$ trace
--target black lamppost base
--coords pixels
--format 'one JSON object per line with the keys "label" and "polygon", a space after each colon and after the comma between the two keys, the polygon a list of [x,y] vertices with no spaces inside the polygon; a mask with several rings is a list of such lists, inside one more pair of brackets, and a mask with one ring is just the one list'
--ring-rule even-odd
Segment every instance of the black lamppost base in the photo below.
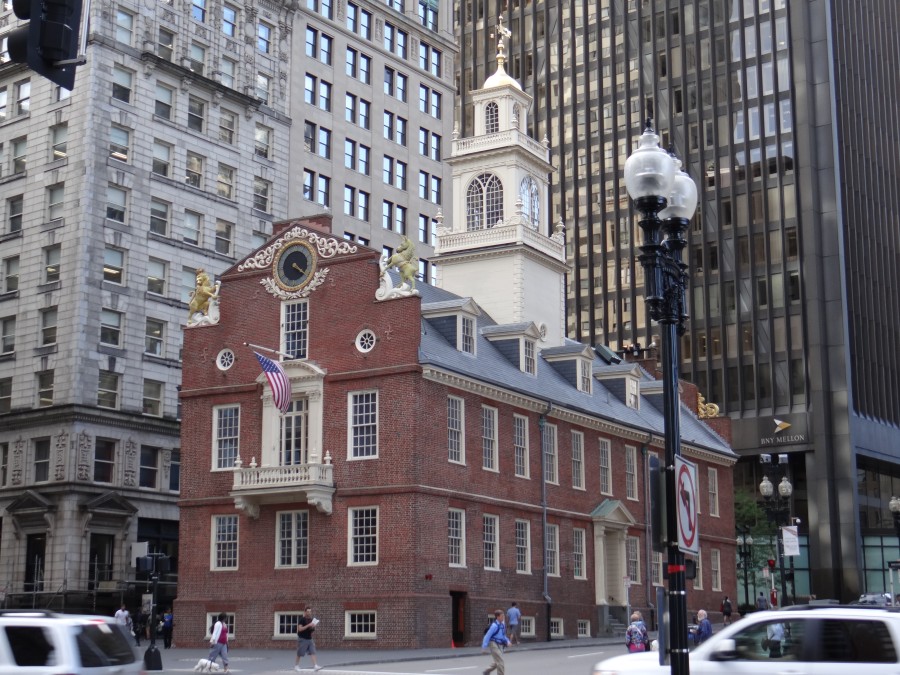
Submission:
{"label": "black lamppost base", "polygon": [[147,649],[144,655],[144,668],[149,671],[153,670],[158,671],[163,670],[161,658],[161,655],[155,644],[151,644]]}

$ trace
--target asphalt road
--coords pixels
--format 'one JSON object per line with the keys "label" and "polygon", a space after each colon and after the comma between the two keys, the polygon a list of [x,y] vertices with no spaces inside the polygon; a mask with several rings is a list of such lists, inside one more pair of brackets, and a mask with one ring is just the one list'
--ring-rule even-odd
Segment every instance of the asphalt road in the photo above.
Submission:
{"label": "asphalt road", "polygon": [[[482,653],[478,647],[455,649],[395,650],[319,650],[318,663],[324,668],[318,672],[325,675],[480,675],[491,662],[490,656]],[[590,675],[592,665],[597,661],[624,652],[623,638],[596,638],[592,639],[531,643],[509,649],[505,658],[507,675]],[[294,672],[294,649],[245,650],[236,648],[231,650],[229,672],[239,675],[274,675]],[[206,658],[207,649],[171,649],[160,651],[163,673],[191,673],[200,658]],[[304,673],[312,673],[310,657],[303,657]],[[136,650],[142,659],[147,646]],[[161,671],[147,671],[149,675]]]}

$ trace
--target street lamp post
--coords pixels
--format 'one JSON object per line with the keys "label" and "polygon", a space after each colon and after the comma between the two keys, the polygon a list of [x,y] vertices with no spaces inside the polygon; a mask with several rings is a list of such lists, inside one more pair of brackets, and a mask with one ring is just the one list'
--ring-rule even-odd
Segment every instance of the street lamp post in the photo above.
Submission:
{"label": "street lamp post", "polygon": [[738,553],[743,571],[744,592],[745,598],[745,605],[750,606],[749,595],[749,586],[748,577],[749,569],[752,563],[752,551],[753,539],[750,533],[750,528],[745,526],[741,529],[741,533],[737,538]]}
{"label": "street lamp post", "polygon": [[[776,550],[781,580],[781,605],[783,606],[787,597],[786,577],[784,567],[784,550],[781,527],[782,523],[787,523],[790,512],[790,504],[793,487],[786,475],[782,476],[776,490],[767,473],[759,485],[759,490],[762,497],[762,507],[766,513],[768,520],[776,525],[779,530],[776,536]],[[771,455],[765,454],[761,456],[761,463],[767,467],[771,466]],[[779,465],[787,465],[787,454],[779,454],[778,459]]]}
{"label": "street lamp post", "polygon": [[639,225],[643,231],[643,242],[639,259],[645,271],[645,299],[651,318],[661,325],[665,458],[665,497],[669,621],[669,654],[672,675],[689,675],[689,654],[686,591],[685,558],[678,544],[678,510],[675,469],[676,456],[680,456],[680,403],[678,395],[679,363],[679,336],[684,333],[684,322],[687,317],[685,295],[687,280],[687,266],[681,259],[686,243],[684,235],[697,204],[697,188],[692,179],[680,169],[681,163],[658,146],[659,138],[648,119],[638,147],[625,162],[624,175],[627,190],[640,216]]}

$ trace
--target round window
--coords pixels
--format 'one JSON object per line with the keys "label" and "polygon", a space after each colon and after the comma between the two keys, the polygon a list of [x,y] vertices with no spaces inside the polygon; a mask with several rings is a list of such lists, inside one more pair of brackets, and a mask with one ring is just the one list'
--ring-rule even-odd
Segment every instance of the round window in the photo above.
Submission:
{"label": "round window", "polygon": [[368,329],[361,330],[356,338],[355,343],[356,347],[360,352],[365,353],[370,352],[374,347],[377,341],[374,332]]}
{"label": "round window", "polygon": [[216,357],[216,365],[220,370],[225,371],[232,367],[236,359],[234,352],[230,349],[222,349]]}

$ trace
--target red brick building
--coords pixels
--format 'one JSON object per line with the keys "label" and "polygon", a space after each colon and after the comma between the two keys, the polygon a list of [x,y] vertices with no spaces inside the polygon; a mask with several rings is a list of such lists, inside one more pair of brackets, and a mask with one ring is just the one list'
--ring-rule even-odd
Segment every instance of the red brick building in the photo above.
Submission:
{"label": "red brick building", "polygon": [[[329,234],[327,220],[288,223],[262,248],[223,274],[208,320],[185,330],[182,391],[182,492],[177,631],[200,636],[220,610],[228,613],[234,642],[242,646],[292,646],[298,617],[308,604],[322,621],[315,634],[322,647],[442,647],[480,641],[490,611],[516,600],[523,613],[523,636],[539,640],[603,634],[625,620],[629,607],[649,612],[662,578],[661,557],[649,547],[648,464],[651,455],[663,455],[662,387],[642,366],[562,338],[564,252],[561,232],[541,234],[537,215],[546,205],[547,148],[520,133],[530,100],[500,69],[474,97],[481,143],[453,139],[454,192],[467,219],[441,231],[437,255],[442,286],[396,284],[398,275],[383,275],[378,253]],[[731,468],[736,459],[724,437],[696,417],[697,390],[685,385],[682,414],[683,455],[698,465],[701,549],[697,581],[688,583],[690,609],[718,610],[722,597],[736,593]],[[272,391],[249,344],[274,350],[292,384],[292,403],[284,415],[276,409]]]}

